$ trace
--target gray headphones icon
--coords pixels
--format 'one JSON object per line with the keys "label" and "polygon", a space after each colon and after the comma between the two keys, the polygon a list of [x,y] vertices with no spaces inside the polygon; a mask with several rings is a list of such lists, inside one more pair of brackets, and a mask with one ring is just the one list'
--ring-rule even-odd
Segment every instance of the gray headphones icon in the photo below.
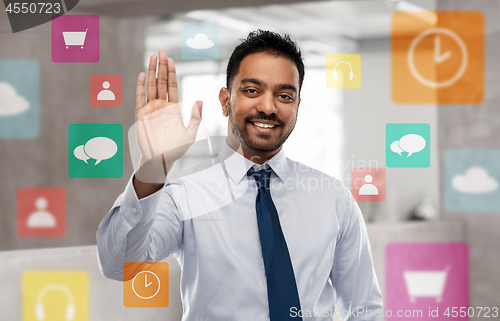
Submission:
{"label": "gray headphones icon", "polygon": [[337,63],[334,68],[334,72],[333,75],[335,80],[337,80],[338,77],[336,72],[336,68],[339,64],[343,63],[348,64],[351,70],[349,76],[349,80],[352,80],[353,76],[353,71],[352,67],[348,62],[344,61],[341,61]]}
{"label": "gray headphones icon", "polygon": [[66,308],[66,312],[65,317],[68,321],[72,320],[75,316],[75,307],[72,294],[67,288],[61,285],[53,284],[46,287],[39,293],[36,304],[35,309],[35,314],[38,320],[42,321],[45,320],[45,312],[44,307],[42,303],[43,298],[49,291],[56,290],[64,292],[69,299],[69,302]]}

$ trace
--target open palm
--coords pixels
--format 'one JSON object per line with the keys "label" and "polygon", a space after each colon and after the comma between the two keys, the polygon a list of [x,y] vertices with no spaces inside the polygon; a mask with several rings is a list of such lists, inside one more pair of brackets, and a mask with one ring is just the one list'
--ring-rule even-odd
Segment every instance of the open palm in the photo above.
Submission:
{"label": "open palm", "polygon": [[136,107],[137,142],[142,155],[141,164],[161,155],[164,162],[173,163],[184,155],[195,140],[201,120],[202,102],[198,100],[194,105],[191,112],[191,118],[187,127],[184,125],[179,104],[178,86],[174,62],[171,58],[167,59],[164,50],[159,50],[158,78],[156,72],[157,59],[156,55],[151,56],[147,79],[147,103],[146,99],[145,88],[146,77],[145,73],[141,73],[138,78],[137,88]]}

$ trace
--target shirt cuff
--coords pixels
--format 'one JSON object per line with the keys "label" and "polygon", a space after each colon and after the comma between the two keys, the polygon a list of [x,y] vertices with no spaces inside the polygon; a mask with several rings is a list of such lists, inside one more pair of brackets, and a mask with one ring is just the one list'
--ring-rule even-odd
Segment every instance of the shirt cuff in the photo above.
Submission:
{"label": "shirt cuff", "polygon": [[162,194],[164,186],[156,192],[139,200],[133,185],[134,173],[131,177],[124,191],[120,206],[120,210],[124,216],[126,221],[133,227],[140,223],[146,223],[155,218],[157,205]]}

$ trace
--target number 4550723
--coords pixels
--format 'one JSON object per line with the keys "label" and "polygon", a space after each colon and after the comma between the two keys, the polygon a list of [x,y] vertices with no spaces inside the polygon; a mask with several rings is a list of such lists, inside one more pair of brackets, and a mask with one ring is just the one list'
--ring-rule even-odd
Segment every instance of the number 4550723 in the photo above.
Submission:
{"label": "number 4550723", "polygon": [[488,307],[448,307],[443,314],[449,317],[467,317],[465,316],[472,317],[498,317],[499,313],[498,312],[499,308],[497,307],[490,308]]}
{"label": "number 4550723", "polygon": [[15,13],[13,14],[22,13],[37,13],[41,14],[45,13],[50,14],[56,14],[61,13],[61,3],[36,3],[32,2],[30,3],[9,3],[7,7],[6,6],[6,11],[10,14]]}

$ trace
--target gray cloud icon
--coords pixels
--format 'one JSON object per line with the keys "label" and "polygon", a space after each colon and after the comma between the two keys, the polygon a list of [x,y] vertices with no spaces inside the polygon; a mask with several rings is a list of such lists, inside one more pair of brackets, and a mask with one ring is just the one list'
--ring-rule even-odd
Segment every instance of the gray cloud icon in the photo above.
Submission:
{"label": "gray cloud icon", "polygon": [[206,35],[202,33],[197,33],[194,38],[190,38],[186,41],[186,45],[190,48],[195,49],[208,49],[214,46],[214,42],[209,39]]}
{"label": "gray cloud icon", "polygon": [[8,83],[4,82],[0,82],[0,116],[11,116],[23,113],[29,109],[30,105],[28,101],[24,97],[17,94],[16,90],[13,86]]}

